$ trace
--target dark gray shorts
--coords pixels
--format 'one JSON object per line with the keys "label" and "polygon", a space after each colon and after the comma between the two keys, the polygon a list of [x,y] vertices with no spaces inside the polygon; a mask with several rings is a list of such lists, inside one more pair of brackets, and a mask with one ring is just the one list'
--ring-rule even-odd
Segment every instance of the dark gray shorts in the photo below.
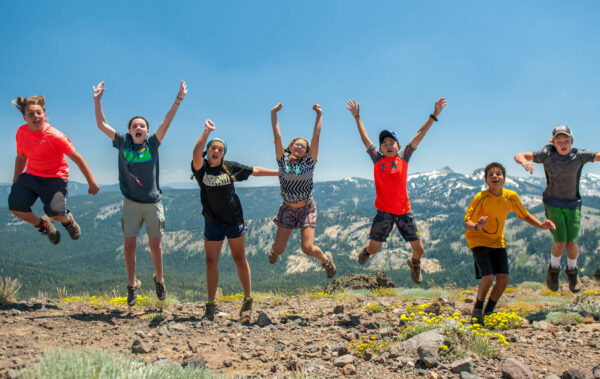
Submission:
{"label": "dark gray shorts", "polygon": [[62,216],[67,214],[66,206],[67,186],[68,180],[63,178],[53,177],[44,177],[36,176],[31,174],[23,173],[12,186],[8,199],[9,210],[24,212],[32,212],[31,207],[39,197],[43,203],[45,213],[49,216]]}
{"label": "dark gray shorts", "polygon": [[396,215],[378,210],[376,216],[374,217],[368,239],[379,242],[385,242],[395,223],[405,241],[416,241],[420,239],[417,226],[411,212],[401,215]]}

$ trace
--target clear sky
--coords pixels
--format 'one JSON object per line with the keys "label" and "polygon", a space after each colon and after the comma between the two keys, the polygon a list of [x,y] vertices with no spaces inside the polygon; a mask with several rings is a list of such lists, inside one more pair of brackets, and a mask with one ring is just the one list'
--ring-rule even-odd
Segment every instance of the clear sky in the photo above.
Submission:
{"label": "clear sky", "polygon": [[[361,105],[361,116],[373,141],[384,127],[397,131],[404,146],[432,111],[436,98],[447,97],[448,105],[410,160],[409,172],[422,172],[446,166],[464,174],[495,160],[505,164],[509,175],[526,175],[511,159],[516,152],[539,150],[548,140],[552,128],[561,122],[572,126],[576,147],[599,151],[598,110],[600,103],[600,51],[598,42],[600,2],[594,1],[310,1],[117,1],[3,2],[0,29],[0,120],[5,136],[1,141],[0,183],[12,181],[16,151],[14,133],[23,120],[9,102],[17,96],[45,95],[50,123],[66,134],[90,166],[100,184],[117,183],[117,154],[109,139],[96,128],[93,110],[92,85],[106,81],[103,105],[109,125],[125,133],[127,121],[134,115],[145,115],[154,131],[176,96],[180,79],[187,80],[189,91],[160,148],[161,183],[187,182],[192,150],[207,117],[216,123],[215,135],[228,141],[227,159],[275,169],[269,110],[279,101],[285,106],[279,115],[284,143],[297,136],[311,137],[315,114],[310,107],[317,101],[323,108],[323,129],[315,180],[322,181],[354,176],[372,178],[372,168],[345,102],[354,97]],[[274,184],[273,178],[251,178],[253,185]],[[76,166],[72,164],[72,180],[85,181]],[[586,165],[585,172],[600,173],[600,163]]]}

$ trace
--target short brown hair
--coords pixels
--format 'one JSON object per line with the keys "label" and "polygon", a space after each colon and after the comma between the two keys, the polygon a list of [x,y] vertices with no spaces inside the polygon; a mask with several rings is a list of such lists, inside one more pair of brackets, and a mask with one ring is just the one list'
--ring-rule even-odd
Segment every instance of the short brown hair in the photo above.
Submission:
{"label": "short brown hair", "polygon": [[35,95],[30,97],[23,97],[19,96],[17,99],[12,101],[12,105],[20,111],[24,115],[27,107],[30,105],[40,105],[45,112],[45,98],[41,95]]}
{"label": "short brown hair", "polygon": [[497,162],[492,162],[485,167],[484,172],[484,178],[487,178],[487,175],[490,169],[491,170],[493,168],[499,168],[502,172],[503,176],[506,177],[506,172],[505,167],[501,164]]}
{"label": "short brown hair", "polygon": [[128,130],[130,129],[132,122],[136,119],[141,119],[146,122],[147,130],[149,130],[149,123],[144,117],[140,116],[136,116],[132,118],[131,118],[129,122],[128,123]]}

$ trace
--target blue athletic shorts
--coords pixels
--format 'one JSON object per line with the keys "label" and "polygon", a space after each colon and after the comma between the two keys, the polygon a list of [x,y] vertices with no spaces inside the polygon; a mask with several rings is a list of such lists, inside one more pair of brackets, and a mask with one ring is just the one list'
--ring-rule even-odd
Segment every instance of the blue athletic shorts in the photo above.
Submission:
{"label": "blue athletic shorts", "polygon": [[223,225],[212,223],[205,218],[205,222],[204,239],[207,241],[222,241],[226,238],[231,239],[239,237],[245,234],[247,227],[245,223],[238,225]]}

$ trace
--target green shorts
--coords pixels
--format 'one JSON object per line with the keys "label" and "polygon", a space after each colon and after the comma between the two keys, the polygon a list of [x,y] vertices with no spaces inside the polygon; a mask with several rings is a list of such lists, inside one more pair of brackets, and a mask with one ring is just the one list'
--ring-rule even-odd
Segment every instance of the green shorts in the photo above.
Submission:
{"label": "green shorts", "polygon": [[580,226],[580,221],[581,213],[580,209],[573,209],[545,206],[545,212],[547,219],[551,220],[556,226],[556,230],[552,231],[553,238],[554,242],[577,242]]}

